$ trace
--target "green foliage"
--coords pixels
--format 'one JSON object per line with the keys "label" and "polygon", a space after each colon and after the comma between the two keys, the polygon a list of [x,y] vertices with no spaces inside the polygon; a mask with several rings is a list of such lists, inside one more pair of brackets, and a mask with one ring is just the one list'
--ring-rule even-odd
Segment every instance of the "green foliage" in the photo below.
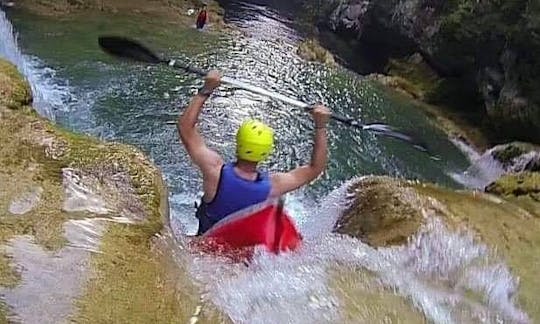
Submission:
{"label": "green foliage", "polygon": [[463,56],[468,60],[465,65],[476,65],[483,62],[494,64],[498,63],[501,51],[506,48],[511,48],[518,51],[519,58],[518,67],[523,82],[530,91],[538,85],[538,80],[530,83],[532,79],[536,79],[540,73],[540,66],[536,57],[531,53],[537,53],[540,48],[540,4],[535,0],[491,0],[487,1],[467,0],[449,0],[446,5],[441,24],[439,44],[446,50],[451,49],[447,55]]}

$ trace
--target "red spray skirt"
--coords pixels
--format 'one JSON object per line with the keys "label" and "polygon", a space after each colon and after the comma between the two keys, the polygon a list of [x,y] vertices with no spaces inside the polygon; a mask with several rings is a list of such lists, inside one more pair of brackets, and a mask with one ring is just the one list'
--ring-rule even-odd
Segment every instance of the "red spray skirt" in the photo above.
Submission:
{"label": "red spray skirt", "polygon": [[252,206],[228,216],[216,224],[201,237],[199,242],[196,243],[198,249],[205,252],[216,253],[227,256],[233,256],[234,259],[242,258],[250,256],[255,246],[263,246],[270,252],[277,254],[288,251],[293,251],[300,246],[302,239],[301,235],[297,230],[293,221],[283,208],[279,208],[279,200],[270,200],[265,202]]}

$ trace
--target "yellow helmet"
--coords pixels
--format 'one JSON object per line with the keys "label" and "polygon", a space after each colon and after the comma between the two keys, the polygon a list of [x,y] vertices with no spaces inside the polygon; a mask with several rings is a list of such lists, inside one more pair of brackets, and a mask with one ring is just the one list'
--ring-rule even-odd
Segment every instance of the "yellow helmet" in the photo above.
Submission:
{"label": "yellow helmet", "polygon": [[252,162],[260,162],[267,158],[272,153],[274,142],[273,133],[274,133],[273,129],[261,122],[256,120],[246,120],[240,127],[237,133],[236,139],[237,143],[237,158]]}

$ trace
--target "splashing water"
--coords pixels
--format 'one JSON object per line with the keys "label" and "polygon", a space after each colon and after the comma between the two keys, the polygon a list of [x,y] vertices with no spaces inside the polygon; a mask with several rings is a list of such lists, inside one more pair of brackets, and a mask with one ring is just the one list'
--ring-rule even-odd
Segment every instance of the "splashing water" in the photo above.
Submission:
{"label": "splashing water", "polygon": [[[506,321],[521,323],[530,322],[526,314],[514,305],[517,285],[507,266],[495,257],[487,247],[476,242],[469,232],[452,232],[434,215],[426,215],[429,221],[406,246],[383,248],[373,248],[355,238],[329,233],[336,219],[348,206],[347,189],[351,183],[346,183],[328,196],[320,207],[304,211],[304,215],[311,215],[301,226],[305,231],[305,244],[299,252],[276,257],[259,251],[249,267],[199,255],[189,260],[190,271],[206,292],[206,296],[236,323],[325,323],[346,322],[348,315],[344,303],[348,298],[365,305],[369,309],[375,309],[375,303],[350,295],[350,289],[355,288],[394,293],[408,301],[430,321],[437,323],[497,322]],[[340,276],[349,271],[358,279],[368,273],[374,277],[375,289],[364,280],[346,280],[340,284]],[[367,323],[372,315],[364,315]],[[349,289],[335,289],[341,285]]]}
{"label": "splashing water", "polygon": [[459,173],[450,173],[450,175],[454,180],[471,189],[484,189],[487,185],[496,180],[506,172],[502,165],[492,157],[491,150],[486,151],[485,153],[480,155],[473,149],[464,143],[458,140],[452,140],[456,146],[466,153],[471,163],[470,167],[463,172]]}
{"label": "splashing water", "polygon": [[[347,208],[347,188],[350,183],[345,183],[328,195],[320,205],[313,202],[319,199],[297,193],[287,202],[306,240],[303,248],[297,253],[275,257],[259,251],[249,267],[201,255],[186,253],[185,245],[190,239],[179,235],[181,253],[177,255],[179,264],[186,265],[204,292],[203,299],[210,301],[236,323],[304,323],[373,322],[372,316],[377,315],[377,301],[362,298],[355,291],[368,291],[370,295],[396,298],[405,305],[412,304],[418,313],[435,323],[486,322],[505,321],[528,322],[527,316],[515,306],[514,297],[516,282],[505,264],[496,259],[487,248],[474,241],[469,233],[452,233],[432,215],[420,233],[407,246],[375,249],[356,239],[331,233],[336,219]],[[87,89],[80,85],[79,98],[92,97],[88,115],[98,121],[89,125],[87,116],[78,109],[70,112],[69,124],[85,131],[100,126],[111,137],[136,144],[151,155],[164,172],[171,188],[172,223],[175,233],[191,233],[195,227],[192,207],[201,183],[178,145],[175,130],[164,127],[162,119],[178,113],[176,109],[164,109],[172,106],[171,100],[153,96],[176,92],[178,86],[177,101],[187,101],[194,84],[191,79],[171,77],[162,71],[110,66],[105,63],[88,61],[88,70],[104,72],[108,79],[99,79]],[[413,115],[413,111],[395,113],[381,96],[348,79],[323,70],[318,66],[306,65],[292,53],[298,37],[271,15],[264,15],[259,19],[247,20],[245,28],[251,31],[245,38],[236,39],[216,54],[203,53],[215,64],[237,77],[261,86],[268,86],[304,100],[327,99],[331,105],[350,115],[369,120],[378,120],[383,117],[393,123]],[[232,131],[225,124],[235,124],[258,109],[276,123],[284,151],[271,168],[278,169],[290,168],[309,151],[310,146],[303,133],[309,131],[309,124],[293,112],[247,93],[225,89],[211,101],[202,128],[203,132],[220,128],[222,135],[215,135],[213,146],[225,150],[222,143],[231,143]],[[334,145],[333,157],[325,184],[332,185],[355,174],[373,172],[418,176],[426,173],[426,166],[432,165],[434,179],[439,177],[441,167],[425,160],[407,160],[412,154],[391,142],[380,142],[368,134],[360,134],[336,127],[331,134]],[[49,106],[51,116],[61,101],[69,100],[69,87],[55,86],[54,71],[41,68],[40,60],[20,54],[11,26],[2,12],[0,19],[0,53],[16,63],[31,82],[36,98],[54,105]],[[348,305],[351,301],[359,311],[353,314]],[[47,110],[36,101],[36,106],[45,116]],[[393,309],[383,307],[382,317]],[[45,79],[42,71],[48,71],[50,79]],[[111,82],[112,71],[118,77]]]}
{"label": "splashing water", "polygon": [[21,51],[17,41],[17,36],[12,25],[7,18],[5,13],[0,9],[0,57],[12,62],[27,79],[31,87],[33,98],[33,105],[39,114],[51,120],[55,121],[55,110],[62,109],[68,101],[72,100],[69,87],[62,84],[61,80],[56,77],[56,71],[43,65],[43,64],[37,57],[24,55]]}

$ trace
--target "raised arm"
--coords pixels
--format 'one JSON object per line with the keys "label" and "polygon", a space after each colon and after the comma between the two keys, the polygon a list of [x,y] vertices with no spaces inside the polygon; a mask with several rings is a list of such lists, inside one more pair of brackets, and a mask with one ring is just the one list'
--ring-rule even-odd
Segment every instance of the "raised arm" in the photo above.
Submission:
{"label": "raised arm", "polygon": [[206,100],[214,89],[220,85],[220,74],[216,71],[210,71],[206,77],[203,89],[196,95],[192,99],[190,103],[183,113],[179,116],[178,123],[178,129],[181,140],[194,164],[198,166],[202,172],[204,183],[205,195],[213,196],[212,194],[216,189],[220,171],[223,161],[219,154],[206,146],[205,142],[198,129],[197,124],[198,118],[202,108]]}
{"label": "raised arm", "polygon": [[278,173],[271,175],[272,187],[271,196],[276,197],[297,189],[302,186],[307,184],[314,180],[325,170],[327,161],[327,139],[326,126],[330,116],[330,110],[321,104],[313,108],[312,113],[315,124],[314,145],[310,164],[299,167],[287,173]]}

